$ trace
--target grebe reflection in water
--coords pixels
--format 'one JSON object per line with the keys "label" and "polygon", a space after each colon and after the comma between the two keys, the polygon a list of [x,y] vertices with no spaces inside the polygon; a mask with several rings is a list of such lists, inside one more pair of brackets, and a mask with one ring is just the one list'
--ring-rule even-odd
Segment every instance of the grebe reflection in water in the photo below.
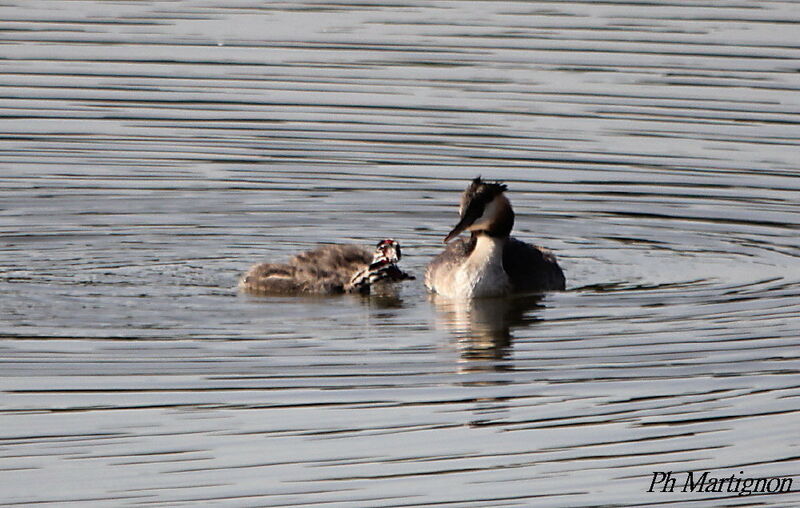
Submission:
{"label": "grebe reflection in water", "polygon": [[542,308],[542,295],[522,295],[507,297],[484,299],[454,299],[434,294],[430,298],[435,307],[437,326],[449,332],[458,344],[462,361],[483,360],[503,360],[510,354],[513,346],[513,330],[532,326],[541,321],[540,312]]}

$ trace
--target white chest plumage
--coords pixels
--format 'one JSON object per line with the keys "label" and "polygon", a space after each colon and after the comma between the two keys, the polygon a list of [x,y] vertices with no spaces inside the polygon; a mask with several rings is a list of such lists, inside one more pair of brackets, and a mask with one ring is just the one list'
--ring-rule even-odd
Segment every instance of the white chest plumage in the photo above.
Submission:
{"label": "white chest plumage", "polygon": [[469,298],[499,296],[508,294],[511,288],[508,276],[503,268],[502,260],[504,240],[482,235],[477,238],[476,246],[469,256],[454,272],[451,286],[445,290],[447,296],[458,298]]}

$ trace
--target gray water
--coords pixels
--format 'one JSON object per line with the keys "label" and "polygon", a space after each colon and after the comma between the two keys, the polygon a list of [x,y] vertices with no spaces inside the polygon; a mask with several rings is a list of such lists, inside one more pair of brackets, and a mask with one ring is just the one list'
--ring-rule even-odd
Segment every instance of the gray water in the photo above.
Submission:
{"label": "gray water", "polygon": [[[800,506],[800,322],[799,234],[800,10],[796,2],[473,2],[23,1],[0,5],[0,505],[48,506],[732,506]],[[506,182],[517,215],[516,236],[553,249],[567,273],[568,291],[536,297],[456,303],[430,298],[420,281],[424,268],[456,220],[458,193],[478,174]],[[403,267],[419,278],[386,295],[320,298],[252,297],[236,293],[236,279],[252,262],[281,260],[320,243],[353,242],[367,245],[392,236],[404,245]],[[751,496],[716,492],[646,492],[656,471],[794,479],[793,493]]]}

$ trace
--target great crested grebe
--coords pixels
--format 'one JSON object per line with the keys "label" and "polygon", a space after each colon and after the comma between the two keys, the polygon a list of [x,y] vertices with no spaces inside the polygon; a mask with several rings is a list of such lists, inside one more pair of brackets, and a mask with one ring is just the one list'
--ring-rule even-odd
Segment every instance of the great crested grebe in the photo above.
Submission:
{"label": "great crested grebe", "polygon": [[400,244],[390,238],[378,243],[373,254],[357,245],[327,245],[297,255],[286,264],[263,263],[255,265],[240,279],[239,286],[244,291],[257,294],[312,294],[369,293],[372,284],[381,281],[397,281],[415,278],[398,268],[396,264],[401,258]]}
{"label": "great crested grebe", "polygon": [[425,284],[430,290],[451,298],[468,298],[500,296],[518,292],[530,292],[550,290],[562,290],[566,287],[564,275],[553,254],[549,251],[510,237],[514,221],[514,213],[510,203],[504,194],[507,186],[498,182],[490,183],[476,177],[462,195],[460,209],[460,220],[444,240],[445,244],[466,230],[472,232],[469,240],[461,238],[448,244],[443,252],[428,265],[425,276]]}

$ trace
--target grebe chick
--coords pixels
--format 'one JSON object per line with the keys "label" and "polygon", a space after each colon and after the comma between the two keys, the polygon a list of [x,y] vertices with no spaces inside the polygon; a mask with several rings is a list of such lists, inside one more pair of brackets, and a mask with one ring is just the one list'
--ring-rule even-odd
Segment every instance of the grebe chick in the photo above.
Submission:
{"label": "grebe chick", "polygon": [[510,203],[504,194],[508,187],[500,182],[488,183],[477,176],[461,196],[460,220],[443,241],[447,243],[465,230],[472,232],[469,239],[460,238],[452,242],[428,265],[425,276],[425,284],[432,291],[453,298],[474,298],[506,295],[514,293],[565,289],[565,277],[553,254],[547,250],[510,237],[514,222],[514,213]]}
{"label": "grebe chick", "polygon": [[415,278],[398,268],[396,263],[402,258],[399,243],[389,238],[378,243],[373,254],[357,245],[326,245],[297,255],[286,264],[263,263],[254,265],[240,280],[239,287],[246,292],[258,294],[323,294],[356,293],[368,294],[372,284],[381,281],[398,281]]}

